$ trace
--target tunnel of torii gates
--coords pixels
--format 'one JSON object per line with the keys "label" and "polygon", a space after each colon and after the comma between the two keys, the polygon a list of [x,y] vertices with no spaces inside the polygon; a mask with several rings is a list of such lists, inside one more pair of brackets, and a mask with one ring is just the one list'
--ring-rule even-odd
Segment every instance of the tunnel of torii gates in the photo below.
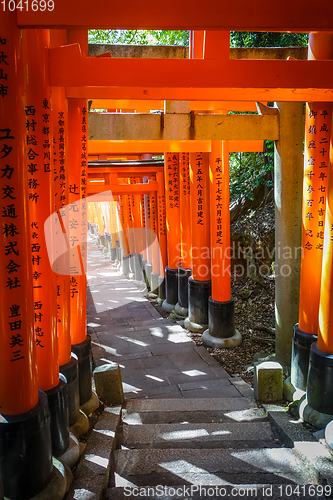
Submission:
{"label": "tunnel of torii gates", "polygon": [[[136,279],[143,268],[152,290],[156,291],[164,306],[186,316],[186,328],[202,332],[206,346],[234,347],[242,340],[235,326],[231,284],[229,196],[229,151],[262,151],[263,140],[275,140],[276,274],[276,358],[291,371],[291,380],[295,388],[307,391],[308,402],[315,410],[333,415],[332,373],[333,361],[333,221],[332,132],[332,60],[333,4],[325,1],[313,8],[309,1],[271,3],[263,0],[230,2],[209,0],[204,4],[171,1],[157,7],[152,0],[142,3],[131,0],[124,6],[103,0],[96,9],[91,1],[39,1],[33,11],[28,0],[21,9],[13,9],[13,1],[1,2],[0,29],[0,179],[2,192],[0,378],[0,459],[5,497],[15,500],[31,499],[49,483],[53,473],[52,456],[60,457],[69,446],[69,427],[75,423],[80,406],[91,398],[90,338],[86,333],[86,226],[110,242],[111,258],[121,258],[124,272],[132,271]],[[188,59],[155,59],[111,58],[109,53],[88,57],[87,29],[130,28],[192,30]],[[252,60],[230,58],[229,30],[310,32],[307,59],[257,60],[254,49]],[[228,111],[255,111],[257,102],[258,114],[232,114]],[[95,109],[108,109],[107,113],[88,112]]]}

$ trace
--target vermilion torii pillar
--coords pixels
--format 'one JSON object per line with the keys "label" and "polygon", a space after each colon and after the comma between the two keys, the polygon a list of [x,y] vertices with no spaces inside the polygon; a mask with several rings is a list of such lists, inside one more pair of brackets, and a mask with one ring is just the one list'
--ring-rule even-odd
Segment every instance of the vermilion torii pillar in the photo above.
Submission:
{"label": "vermilion torii pillar", "polygon": [[165,271],[167,263],[167,236],[166,213],[166,197],[164,173],[162,172],[157,172],[156,178],[158,183],[157,196],[157,211],[158,225],[157,223],[158,231],[159,255],[160,260],[159,265],[159,277],[153,269],[152,278],[152,290],[157,289],[154,285],[158,285],[158,294],[160,303],[166,298],[165,289]]}
{"label": "vermilion torii pillar", "polygon": [[120,215],[120,221],[121,225],[119,233],[122,251],[122,271],[124,275],[128,275],[130,271],[129,262],[130,264],[129,255],[130,251],[129,246],[127,231],[129,223],[128,216],[128,204],[126,195],[122,195],[119,197],[118,212]]}
{"label": "vermilion torii pillar", "polygon": [[64,377],[59,378],[59,354],[57,330],[57,288],[56,275],[51,266],[47,245],[55,236],[44,230],[44,223],[53,214],[54,210],[53,151],[53,143],[51,93],[48,81],[47,51],[49,47],[49,30],[24,30],[23,35],[23,52],[26,63],[25,67],[26,89],[25,103],[26,121],[26,161],[28,176],[30,227],[30,237],[32,256],[35,332],[36,336],[38,379],[38,387],[47,394],[49,403],[52,444],[54,456],[61,456],[69,446],[68,404],[66,382]]}
{"label": "vermilion torii pillar", "polygon": [[204,332],[202,338],[204,344],[213,347],[236,347],[241,341],[241,334],[235,329],[234,304],[231,294],[231,259],[230,236],[229,189],[229,148],[228,141],[212,141],[209,175],[210,183],[211,229],[211,270],[212,294],[209,298],[208,308],[209,326]]}
{"label": "vermilion torii pillar", "polygon": [[[79,404],[78,360],[75,354],[71,352],[70,305],[70,266],[69,241],[70,227],[68,214],[68,165],[67,161],[68,147],[68,104],[65,94],[65,89],[60,87],[52,87],[52,94],[53,153],[53,179],[55,188],[54,203],[54,209],[57,214],[55,229],[55,239],[63,234],[67,240],[67,251],[59,255],[58,245],[54,245],[55,259],[52,269],[57,275],[57,326],[59,353],[59,371],[67,379],[68,405],[69,425],[72,426],[76,422]],[[66,43],[66,30],[51,30],[51,47],[58,47]]]}
{"label": "vermilion torii pillar", "polygon": [[[91,384],[92,378],[90,357],[91,353],[90,337],[86,335],[86,288],[87,284],[86,273],[86,256],[87,214],[86,188],[87,182],[87,143],[88,121],[87,101],[83,99],[69,99],[68,106],[68,117],[69,121],[68,134],[69,196],[70,248],[70,261],[71,271],[70,281],[71,287],[70,291],[71,297],[70,309],[71,313],[71,328],[72,350],[78,357],[79,369],[80,404],[82,405],[90,399],[92,392]],[[87,30],[67,30],[67,43],[80,43],[82,54],[87,56],[87,49],[88,35]]]}
{"label": "vermilion torii pillar", "polygon": [[166,297],[162,305],[163,309],[167,311],[172,311],[178,301],[178,269],[181,261],[180,250],[180,205],[179,182],[179,153],[165,153],[165,171],[164,169],[165,181],[166,213],[167,247],[168,257],[168,264],[165,270],[165,291]]}
{"label": "vermilion torii pillar", "polygon": [[[52,453],[47,396],[38,387],[36,359],[36,338],[34,332],[34,309],[30,235],[30,227],[27,209],[28,205],[28,176],[25,151],[26,137],[26,119],[32,120],[33,116],[26,117],[23,104],[24,94],[24,82],[21,33],[16,24],[16,12],[5,11],[0,18],[0,52],[1,56],[0,83],[0,112],[1,118],[0,141],[0,187],[2,195],[2,231],[0,241],[1,263],[1,343],[0,356],[1,360],[0,393],[1,411],[0,434],[0,459],[5,497],[15,500],[33,497],[46,487],[52,477]],[[32,436],[30,428],[35,428]]]}
{"label": "vermilion torii pillar", "polygon": [[[53,181],[55,185],[54,202],[54,210],[61,216],[60,210],[68,204],[68,174],[66,152],[67,154],[66,140],[68,132],[67,127],[68,114],[67,105],[67,101],[65,95],[65,89],[61,87],[54,87],[52,90],[52,118],[53,140]],[[56,255],[57,259],[55,272],[58,272],[57,277],[57,327],[59,351],[59,362],[60,368],[71,361],[70,313],[69,305],[70,303],[70,282],[68,273],[62,273],[63,268],[69,269],[69,255],[67,251],[63,256]],[[58,47],[66,43],[66,30],[52,30],[50,33],[50,47]],[[62,232],[63,228],[59,225],[56,229],[56,234]],[[65,230],[68,234],[69,227]]]}
{"label": "vermilion torii pillar", "polygon": [[[305,144],[303,190],[302,231],[302,248],[299,305],[299,322],[294,326],[291,368],[291,381],[295,388],[305,391],[307,386],[309,359],[311,344],[316,341],[319,327],[319,304],[321,291],[323,257],[325,226],[325,218],[327,210],[326,203],[328,180],[332,114],[332,103],[306,103],[305,132]],[[329,34],[310,33],[309,38],[308,59],[333,59],[333,36]]]}
{"label": "vermilion torii pillar", "polygon": [[[317,342],[312,342],[310,350],[307,395],[308,404],[314,409],[322,413],[333,415],[333,399],[332,380],[333,358],[333,268],[333,185],[333,159],[332,142],[333,138],[332,129],[332,105],[328,106],[322,105],[320,109],[320,129],[317,136],[313,139],[320,152],[320,164],[323,178],[326,174],[328,178],[326,206],[321,203],[323,193],[320,188],[321,184],[318,189],[320,195],[317,207],[319,218],[324,215],[325,221],[318,230],[317,235],[322,236],[322,229],[324,233],[324,241],[317,241],[317,245],[321,244],[323,252],[319,307],[318,336]],[[309,50],[316,59],[333,59],[333,34],[325,34],[311,33],[309,37]]]}
{"label": "vermilion torii pillar", "polygon": [[209,194],[209,153],[194,153],[190,155],[190,182],[191,220],[190,219],[191,235],[192,275],[188,280],[188,316],[185,321],[184,326],[191,331],[201,333],[208,327],[208,301],[211,291],[211,279],[210,238],[210,217]]}
{"label": "vermilion torii pillar", "polygon": [[188,217],[191,212],[190,187],[190,178],[189,165],[190,157],[189,153],[180,153],[180,184],[179,188],[180,196],[180,226],[181,248],[181,264],[178,270],[178,302],[175,307],[175,312],[180,315],[186,317],[188,313],[188,279],[191,275],[192,271],[191,244],[191,224],[188,223]]}

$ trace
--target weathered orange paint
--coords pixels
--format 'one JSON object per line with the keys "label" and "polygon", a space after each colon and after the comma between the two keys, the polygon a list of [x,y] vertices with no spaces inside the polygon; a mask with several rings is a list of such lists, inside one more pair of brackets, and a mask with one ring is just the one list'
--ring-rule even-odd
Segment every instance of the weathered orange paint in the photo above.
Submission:
{"label": "weathered orange paint", "polygon": [[212,141],[212,151],[210,155],[209,175],[210,183],[210,196],[211,244],[211,275],[212,297],[213,300],[222,302],[231,300],[231,270],[230,227],[229,198],[229,158],[228,141]]}
{"label": "weathered orange paint", "polygon": [[191,227],[192,239],[191,243],[192,265],[192,276],[195,281],[206,281],[210,279],[211,272],[210,268],[211,264],[210,253],[210,201],[209,168],[209,153],[197,153],[190,155],[190,163],[189,167],[190,173],[190,189],[191,211]]}

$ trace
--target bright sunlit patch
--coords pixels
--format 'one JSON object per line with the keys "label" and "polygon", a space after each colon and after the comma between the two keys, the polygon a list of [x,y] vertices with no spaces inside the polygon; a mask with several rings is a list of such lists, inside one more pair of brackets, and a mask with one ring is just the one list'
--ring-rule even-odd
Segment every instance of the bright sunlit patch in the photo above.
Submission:
{"label": "bright sunlit patch", "polygon": [[215,436],[219,435],[223,435],[230,434],[232,433],[230,431],[222,430],[218,430],[220,431],[215,431],[210,434]]}
{"label": "bright sunlit patch", "polygon": [[103,361],[111,365],[118,366],[118,364],[113,361],[111,361],[105,358],[101,358],[100,357],[101,361]]}
{"label": "bright sunlit patch", "polygon": [[151,335],[156,337],[163,338],[164,336],[164,335],[161,328],[159,327],[152,327],[154,328],[149,328]]}
{"label": "bright sunlit patch", "polygon": [[108,467],[108,463],[109,463],[108,459],[92,454],[88,455],[85,455],[85,459],[102,467],[106,469]]}
{"label": "bright sunlit patch", "polygon": [[150,345],[142,341],[125,336],[122,336],[118,335],[117,337],[123,340],[125,340],[127,341],[143,347],[149,346]]}
{"label": "bright sunlit patch", "polygon": [[242,410],[226,412],[225,415],[226,416],[234,420],[239,422],[244,421],[248,421],[252,420],[261,419],[263,415],[256,410],[258,409],[245,409],[247,410]]}
{"label": "bright sunlit patch", "polygon": [[107,436],[110,437],[114,438],[115,436],[115,432],[110,430],[100,430],[94,429],[94,432],[98,432],[99,433]]}
{"label": "bright sunlit patch", "polygon": [[121,354],[117,353],[117,350],[108,346],[95,342],[92,342],[92,344],[93,344],[104,349],[106,352],[115,356],[121,356]]}
{"label": "bright sunlit patch", "polygon": [[166,440],[180,440],[197,438],[198,437],[209,436],[209,434],[207,430],[203,429],[194,429],[192,430],[185,430],[169,432],[162,434],[161,437]]}
{"label": "bright sunlit patch", "polygon": [[[230,483],[217,476],[213,474],[209,473],[203,469],[196,466],[184,460],[178,460],[171,462],[163,462],[159,464],[160,466],[186,481],[193,484],[216,485],[227,485],[232,483]],[[191,480],[191,476],[193,476],[193,481]]]}
{"label": "bright sunlit patch", "polygon": [[191,338],[186,335],[177,333],[171,333],[169,334],[168,335],[167,340],[173,343],[183,343],[192,342]]}
{"label": "bright sunlit patch", "polygon": [[119,303],[119,301],[114,300],[110,299],[107,301],[114,303]]}
{"label": "bright sunlit patch", "polygon": [[141,389],[131,385],[132,384],[128,384],[124,382],[123,383],[123,389],[124,393],[132,392],[137,393],[141,391],[143,390]]}
{"label": "bright sunlit patch", "polygon": [[207,375],[206,373],[195,369],[191,370],[183,371],[182,373],[191,377],[194,377],[203,375]]}
{"label": "bright sunlit patch", "polygon": [[120,287],[113,289],[118,291],[121,290],[132,290],[137,291],[137,289],[133,290],[135,289],[132,287]]}
{"label": "bright sunlit patch", "polygon": [[82,489],[75,489],[73,499],[76,500],[80,500],[84,498],[86,500],[95,500],[96,498],[96,494],[88,490],[84,489],[80,488]]}
{"label": "bright sunlit patch", "polygon": [[157,381],[160,382],[164,382],[164,380],[159,378],[155,376],[149,375],[147,373],[146,377]]}
{"label": "bright sunlit patch", "polygon": [[93,323],[95,322],[91,322],[87,324],[87,326],[95,328],[101,326],[101,324]]}

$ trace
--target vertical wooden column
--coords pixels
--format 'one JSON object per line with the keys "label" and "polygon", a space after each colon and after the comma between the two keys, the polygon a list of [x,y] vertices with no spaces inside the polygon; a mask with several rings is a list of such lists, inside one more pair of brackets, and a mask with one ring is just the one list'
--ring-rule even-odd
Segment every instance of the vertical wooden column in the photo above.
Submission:
{"label": "vertical wooden column", "polygon": [[[311,193],[314,200],[312,212],[317,211],[318,215],[318,227],[313,237],[316,248],[322,252],[322,263],[318,323],[318,341],[312,343],[310,349],[307,394],[308,405],[321,413],[333,414],[333,390],[332,383],[333,355],[333,261],[333,152],[332,145],[333,136],[332,129],[332,104],[328,105],[323,103],[315,109],[311,103],[308,108],[317,112],[318,126],[317,134],[312,137],[314,149],[316,149],[317,156],[313,156],[319,166],[318,171],[319,180],[317,186],[317,192]],[[333,33],[309,33],[309,58],[322,59],[333,59]],[[331,427],[326,433],[328,441],[332,442],[332,432]],[[326,204],[323,203],[325,194],[325,182],[328,178]],[[321,239],[324,232],[324,240]]]}
{"label": "vertical wooden column", "polygon": [[52,137],[52,119],[50,98],[51,94],[48,82],[48,70],[46,57],[49,44],[49,30],[25,30],[23,34],[23,42],[26,65],[26,96],[25,100],[26,108],[26,166],[28,173],[30,228],[30,238],[32,254],[34,309],[38,374],[38,387],[46,392],[59,384],[59,371],[57,322],[56,275],[51,268],[47,250],[46,241],[53,238],[53,234],[44,234],[44,223],[54,210],[54,195],[52,173],[53,164]]}
{"label": "vertical wooden column", "polygon": [[178,301],[178,268],[181,262],[180,247],[180,205],[179,182],[179,153],[165,153],[164,158],[165,191],[166,205],[166,218],[167,240],[168,264],[165,271],[166,276],[165,285],[166,298],[161,307],[170,312]]}
{"label": "vertical wooden column", "polygon": [[[87,149],[88,115],[86,99],[69,99],[68,107],[69,125],[69,139],[68,143],[69,147],[68,155],[69,175],[70,240],[71,275],[70,280],[71,287],[70,291],[71,295],[70,309],[71,313],[71,328],[72,350],[77,355],[79,364],[79,378],[80,400],[81,405],[91,398],[91,372],[90,355],[91,351],[90,342],[90,337],[86,335],[86,289],[87,285],[86,274],[86,260],[87,202],[86,197],[87,175]],[[67,43],[79,43],[84,56],[88,56],[88,35],[87,30],[67,30]]]}
{"label": "vertical wooden column", "polygon": [[21,414],[30,410],[38,403],[38,394],[36,360],[36,349],[34,333],[34,317],[31,258],[30,227],[27,209],[28,205],[28,174],[25,166],[26,158],[24,150],[26,139],[26,121],[34,118],[32,110],[29,118],[25,116],[29,108],[23,109],[24,85],[20,32],[16,25],[16,14],[3,13],[0,20],[1,32],[1,50],[3,62],[0,73],[1,77],[0,90],[1,88],[0,109],[2,120],[0,140],[0,149],[2,208],[1,267],[1,313],[0,389],[1,413],[7,415]]}
{"label": "vertical wooden column", "polygon": [[[0,141],[0,184],[2,203],[2,229],[0,241],[1,262],[0,267],[1,278],[0,385],[0,409],[2,417],[0,424],[0,460],[5,498],[17,499],[36,496],[48,483],[52,476],[52,454],[47,397],[42,391],[38,392],[38,385],[36,361],[36,338],[34,334],[34,309],[30,235],[31,230],[28,213],[28,177],[25,148],[26,140],[26,121],[34,119],[34,115],[26,116],[28,108],[24,108],[24,64],[21,33],[16,24],[16,12],[1,12],[0,21],[0,51],[1,55],[0,76],[0,112],[1,118]],[[34,440],[30,438],[32,426],[34,430]]]}
{"label": "vertical wooden column", "polygon": [[122,252],[122,271],[124,275],[128,275],[130,271],[130,267],[129,252],[130,254],[129,245],[127,232],[128,224],[129,224],[128,219],[128,208],[127,197],[123,195],[119,196],[118,210],[120,221],[120,226],[119,231],[120,241]]}
{"label": "vertical wooden column", "polygon": [[211,293],[210,248],[210,217],[209,194],[209,158],[208,153],[190,153],[190,191],[191,211],[190,224],[192,236],[191,246],[192,262],[192,275],[188,281],[188,317],[185,321],[185,326],[192,331],[198,332],[202,332],[208,327],[208,299]]}
{"label": "vertical wooden column", "polygon": [[[329,155],[331,131],[332,109],[332,103],[306,103],[305,130],[302,223],[302,247],[300,277],[299,304],[298,324],[294,325],[291,365],[291,383],[300,390],[306,390],[307,383],[310,351],[311,344],[317,340],[319,324],[319,305],[322,276],[322,266],[324,242],[326,206],[329,164]],[[313,34],[309,35],[308,59],[333,59],[333,36],[329,34]]]}
{"label": "vertical wooden column", "polygon": [[111,261],[114,262],[117,260],[117,237],[118,233],[117,228],[117,217],[116,202],[113,200],[111,200],[109,205],[110,225],[111,247]]}
{"label": "vertical wooden column", "polygon": [[[152,273],[152,290],[159,288],[158,289],[158,293],[160,301],[165,299],[165,271],[167,263],[167,239],[166,216],[166,202],[165,181],[163,172],[157,172],[157,176],[158,188],[157,192],[158,232],[158,238],[160,254],[159,277]],[[158,285],[156,288],[153,288],[153,283]]]}
{"label": "vertical wooden column", "polygon": [[180,195],[180,217],[181,261],[178,271],[178,302],[175,307],[175,311],[180,315],[186,317],[188,313],[188,279],[191,275],[192,270],[191,245],[191,224],[188,223],[188,217],[191,212],[190,193],[189,153],[180,153],[180,187],[179,191]]}
{"label": "vertical wooden column", "polygon": [[[58,237],[63,231],[64,228],[67,234],[70,227],[62,228],[60,222],[62,209],[64,209],[68,203],[68,184],[67,147],[66,143],[68,132],[67,124],[68,116],[67,101],[65,95],[65,89],[61,87],[52,87],[52,115],[53,137],[53,180],[55,188],[54,201],[54,209],[58,214],[56,231],[55,236]],[[71,361],[70,313],[70,289],[69,262],[69,253],[67,252],[57,257],[54,270],[57,274],[57,328],[59,352],[59,362],[60,368]],[[66,30],[51,30],[50,35],[50,44],[51,48],[60,46],[66,43]]]}
{"label": "vertical wooden column", "polygon": [[213,347],[236,347],[242,340],[239,332],[235,330],[234,303],[231,297],[231,264],[230,231],[229,192],[229,146],[228,141],[212,141],[209,172],[210,184],[211,228],[211,268],[212,294],[209,298],[208,311],[209,327],[204,332],[202,337],[204,344]]}
{"label": "vertical wooden column", "polygon": [[[151,291],[156,294],[158,290],[158,279],[160,267],[160,253],[158,240],[157,199],[157,192],[150,192],[147,196],[147,234],[148,256],[149,263],[146,267],[146,271]],[[149,182],[156,180],[156,175],[149,175]],[[152,280],[152,274],[155,281]]]}

